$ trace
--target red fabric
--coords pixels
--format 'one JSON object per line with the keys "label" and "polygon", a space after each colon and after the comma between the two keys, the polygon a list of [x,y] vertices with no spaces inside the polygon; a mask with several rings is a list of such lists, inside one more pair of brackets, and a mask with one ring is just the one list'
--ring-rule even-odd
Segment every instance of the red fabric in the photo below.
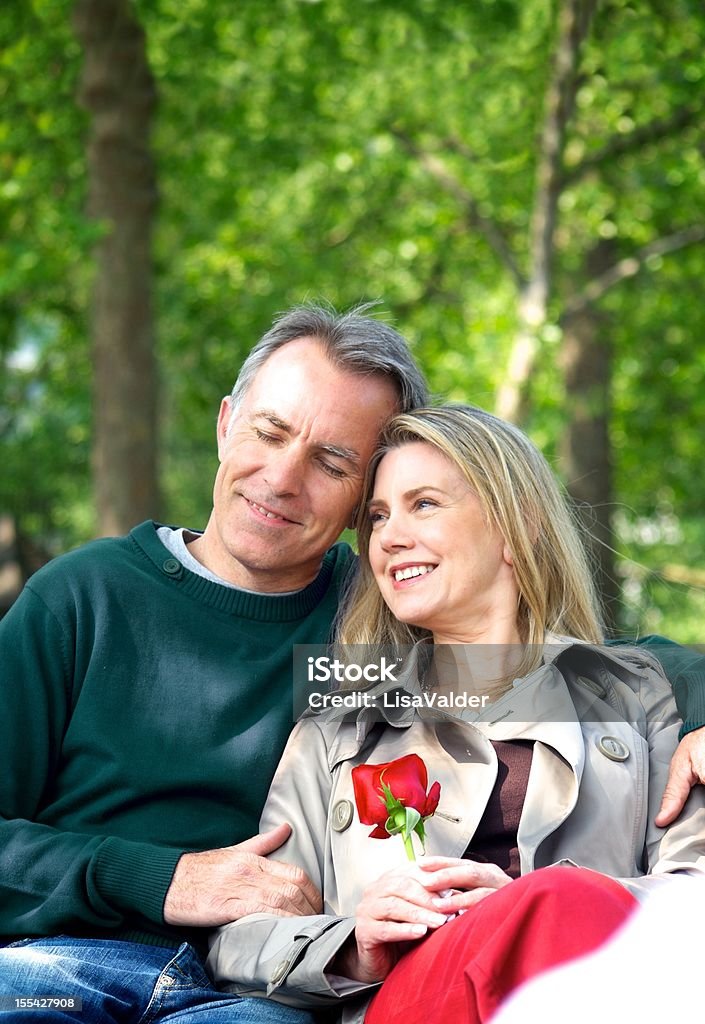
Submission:
{"label": "red fabric", "polygon": [[524,981],[549,968],[589,952],[606,940],[626,919],[638,904],[632,895],[618,883],[608,877],[586,869],[558,866],[540,869],[518,879],[485,898],[481,903],[429,935],[402,957],[375,996],[365,1016],[365,1024],[480,1024],[489,1020],[504,998]]}

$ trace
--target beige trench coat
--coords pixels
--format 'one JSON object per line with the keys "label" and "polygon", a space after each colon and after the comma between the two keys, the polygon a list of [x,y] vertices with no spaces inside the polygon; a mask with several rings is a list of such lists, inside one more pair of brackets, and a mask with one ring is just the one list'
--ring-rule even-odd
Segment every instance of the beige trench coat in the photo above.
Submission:
{"label": "beige trench coat", "polygon": [[[561,640],[561,646],[546,647],[543,665],[471,722],[438,713],[390,710],[382,724],[363,710],[352,723],[310,718],[296,725],[275,776],[261,821],[262,831],[286,820],[293,825],[293,835],[274,857],[301,866],[324,895],[324,913],[314,917],[286,918],[258,913],[217,930],[207,964],[218,985],[241,994],[269,995],[289,1004],[312,1007],[340,1004],[344,1021],[361,1021],[375,987],[326,974],[325,968],[354,930],[354,914],[364,888],[380,874],[406,862],[400,838],[373,840],[354,812],[351,768],[360,763],[382,763],[415,751],[428,766],[429,781],[441,781],[440,803],[435,816],[427,821],[426,854],[461,857],[470,844],[495,783],[498,762],[490,740],[527,739],[536,741],[518,835],[522,873],[565,860],[616,877],[639,898],[673,872],[705,873],[705,787],[696,786],[680,819],[666,830],[653,826],[680,726],[670,686],[658,666],[639,651],[598,648]],[[419,692],[412,674],[404,685],[409,692]]]}

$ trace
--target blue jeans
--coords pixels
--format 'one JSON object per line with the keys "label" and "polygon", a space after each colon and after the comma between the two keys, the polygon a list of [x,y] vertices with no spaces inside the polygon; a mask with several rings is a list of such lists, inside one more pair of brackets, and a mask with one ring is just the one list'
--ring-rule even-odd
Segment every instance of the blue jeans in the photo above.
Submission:
{"label": "blue jeans", "polygon": [[[313,1018],[306,1012],[262,998],[244,998],[216,990],[207,976],[197,955],[191,945],[183,944],[178,950],[129,942],[62,937],[22,941],[0,948],[0,1023],[5,1024],[59,1024],[155,1024],[160,1021],[178,1024],[299,1024],[312,1024]],[[82,1009],[71,1012],[65,1008],[39,1008],[36,1003],[46,1002],[46,997],[82,1000]],[[8,1008],[8,1003],[15,999],[30,999],[30,1009]]]}

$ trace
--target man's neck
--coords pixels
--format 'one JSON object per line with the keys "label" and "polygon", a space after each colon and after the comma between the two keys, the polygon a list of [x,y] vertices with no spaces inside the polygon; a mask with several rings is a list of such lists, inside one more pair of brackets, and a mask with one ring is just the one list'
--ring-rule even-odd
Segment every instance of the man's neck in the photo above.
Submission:
{"label": "man's neck", "polygon": [[[197,564],[203,570],[200,574],[224,585],[238,589],[248,593],[267,594],[274,596],[287,596],[303,590],[312,580],[307,581],[299,586],[286,587],[268,586],[267,573],[251,574],[233,558],[229,559],[233,570],[226,575],[222,570],[223,559],[215,559],[209,556],[208,530],[204,534],[198,535],[190,534],[191,539],[184,538],[184,549],[189,559]],[[191,570],[198,572],[198,568]]]}

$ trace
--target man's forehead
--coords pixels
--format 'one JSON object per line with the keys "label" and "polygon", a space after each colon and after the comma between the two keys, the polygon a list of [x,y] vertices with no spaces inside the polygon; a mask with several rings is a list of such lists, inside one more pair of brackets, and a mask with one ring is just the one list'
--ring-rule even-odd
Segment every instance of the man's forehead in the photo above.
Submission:
{"label": "man's forehead", "polygon": [[245,396],[251,409],[264,407],[281,415],[284,419],[299,412],[302,405],[308,411],[335,418],[358,414],[369,398],[373,402],[379,402],[381,389],[386,395],[390,418],[398,409],[399,397],[397,383],[384,373],[366,372],[340,365],[332,360],[319,339],[305,336],[284,344],[272,353],[257,371]]}
{"label": "man's forehead", "polygon": [[317,365],[337,369],[336,365],[327,352],[321,340],[311,336],[304,336],[287,341],[280,345],[271,352],[258,369],[253,379],[253,385],[260,377],[287,371],[288,364],[299,364],[303,362],[313,367]]}

